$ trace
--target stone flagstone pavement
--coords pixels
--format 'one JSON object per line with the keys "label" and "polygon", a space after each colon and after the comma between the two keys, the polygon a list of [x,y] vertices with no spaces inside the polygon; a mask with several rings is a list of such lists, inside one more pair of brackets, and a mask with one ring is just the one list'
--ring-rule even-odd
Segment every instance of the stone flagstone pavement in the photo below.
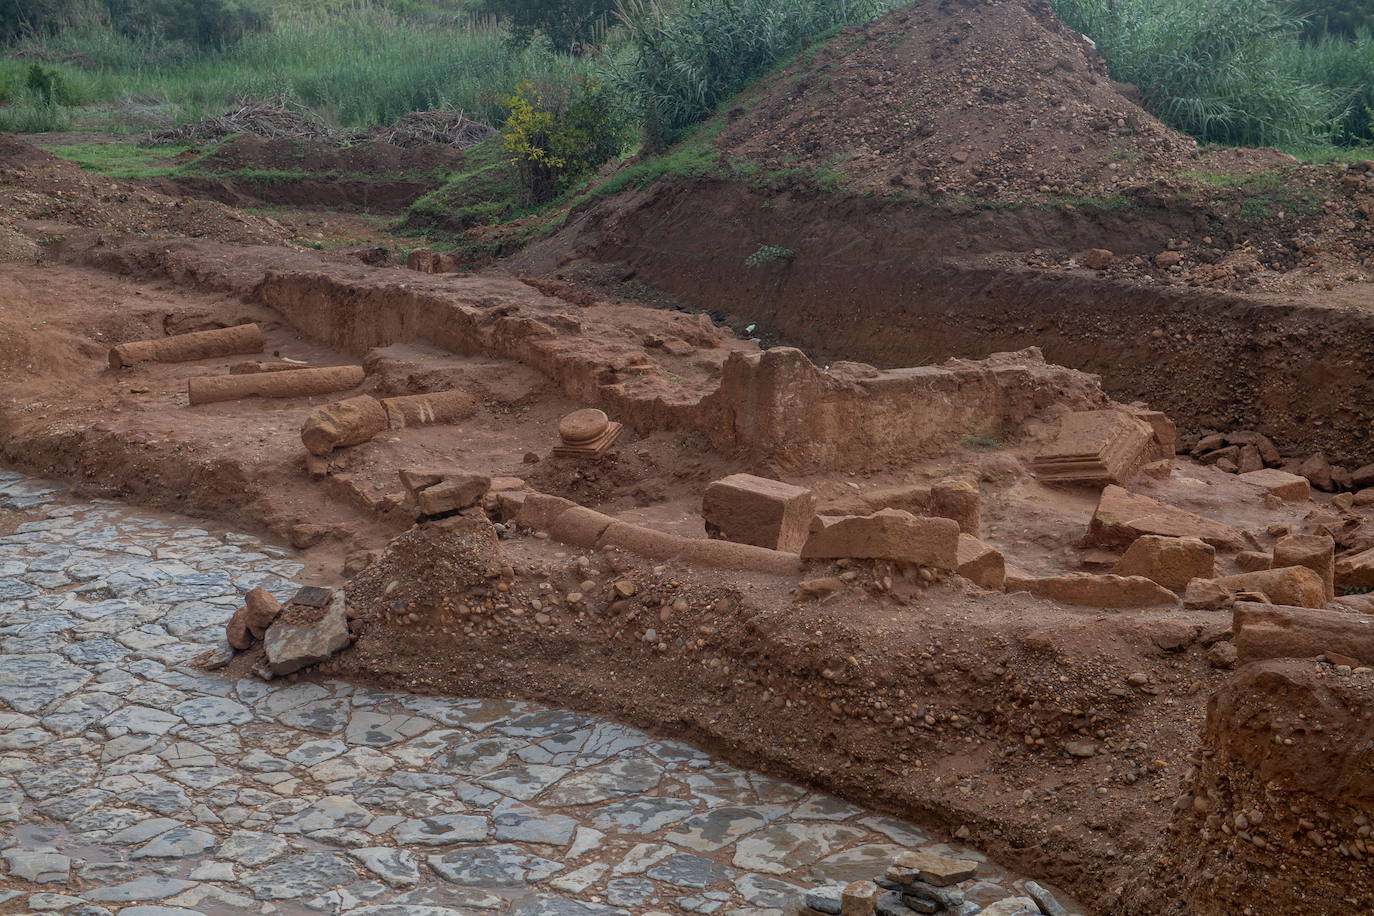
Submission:
{"label": "stone flagstone pavement", "polygon": [[184,916],[255,913],[373,916],[603,916],[652,912],[784,916],[814,887],[878,876],[906,848],[952,853],[984,863],[966,889],[968,913],[1020,892],[1020,881],[976,853],[939,844],[915,827],[778,780],[733,768],[689,746],[573,712],[513,701],[427,697],[322,682],[232,680],[184,665],[208,648],[224,648],[223,624],[248,590],[260,584],[285,600],[302,568],[287,551],[238,534],[215,536],[189,522],[104,501],[72,502],[44,482],[0,471],[0,508],[29,518],[0,540],[0,913],[58,912],[74,916]]}

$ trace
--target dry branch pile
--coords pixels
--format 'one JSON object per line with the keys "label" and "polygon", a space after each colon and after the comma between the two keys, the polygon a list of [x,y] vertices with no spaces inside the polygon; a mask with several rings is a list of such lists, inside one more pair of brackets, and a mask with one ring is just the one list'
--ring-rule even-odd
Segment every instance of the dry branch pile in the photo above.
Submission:
{"label": "dry branch pile", "polygon": [[403,148],[413,148],[431,144],[447,145],[465,149],[495,135],[498,131],[487,125],[467,118],[460,110],[443,110],[413,112],[403,116],[388,127],[375,127],[364,131],[344,132],[334,130],[322,119],[308,109],[290,104],[281,97],[270,101],[241,100],[235,109],[223,115],[150,134],[144,142],[152,146],[219,141],[233,135],[250,134],[263,139],[291,139],[316,141],[345,146],[366,142],[380,142]]}

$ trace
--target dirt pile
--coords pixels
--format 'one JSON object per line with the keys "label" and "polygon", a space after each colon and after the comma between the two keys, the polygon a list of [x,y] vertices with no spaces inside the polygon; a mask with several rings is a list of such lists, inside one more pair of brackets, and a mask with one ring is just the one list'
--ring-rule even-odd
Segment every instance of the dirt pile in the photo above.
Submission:
{"label": "dirt pile", "polygon": [[737,110],[716,145],[724,152],[759,162],[767,168],[838,169],[861,189],[890,193],[903,189],[920,198],[970,194],[982,198],[1011,194],[1109,195],[1177,170],[1196,152],[1195,142],[1165,127],[1118,91],[1091,43],[1056,19],[1047,3],[1030,0],[929,0],[898,10],[864,28],[851,28],[813,55],[804,57],[746,110]]}
{"label": "dirt pile", "polygon": [[437,144],[404,148],[376,140],[345,147],[324,141],[283,138],[261,138],[251,135],[242,135],[231,139],[191,164],[193,171],[217,173],[247,171],[294,173],[308,173],[318,178],[340,175],[360,176],[378,180],[384,177],[408,175],[429,176],[438,171],[462,164],[461,151]]}
{"label": "dirt pile", "polygon": [[1149,912],[1145,898],[1157,897],[1162,885],[1187,902],[1187,912],[1201,916],[1241,913],[1328,913],[1339,900],[1352,912],[1367,912],[1374,899],[1374,884],[1367,862],[1374,849],[1370,841],[1374,791],[1368,759],[1374,728],[1371,724],[1371,675],[1368,670],[1310,660],[1278,660],[1248,665],[1210,699],[1205,734],[1191,787],[1175,801],[1176,818],[1151,876],[1152,887],[1132,912]]}
{"label": "dirt pile", "polygon": [[268,218],[245,214],[215,202],[172,197],[136,185],[119,182],[86,173],[74,164],[52,156],[12,136],[0,134],[0,224],[27,221],[160,236],[181,236],[241,243],[282,243],[289,234],[283,226]]}

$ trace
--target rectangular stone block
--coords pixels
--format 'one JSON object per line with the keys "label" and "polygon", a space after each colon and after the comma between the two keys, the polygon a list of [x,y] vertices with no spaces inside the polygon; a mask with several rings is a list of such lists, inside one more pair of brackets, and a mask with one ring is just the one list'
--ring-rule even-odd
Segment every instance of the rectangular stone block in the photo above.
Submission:
{"label": "rectangular stone block", "polygon": [[880,559],[947,570],[956,569],[960,527],[953,519],[914,516],[902,510],[882,510],[869,516],[815,517],[811,532],[802,551],[803,559]]}
{"label": "rectangular stone block", "polygon": [[781,551],[798,553],[806,542],[816,503],[814,494],[808,489],[748,474],[737,474],[709,484],[703,497],[702,514],[708,534],[715,538]]}
{"label": "rectangular stone block", "polygon": [[1287,502],[1302,502],[1310,499],[1310,485],[1306,478],[1277,469],[1265,469],[1252,471],[1239,475],[1240,480],[1262,489]]}

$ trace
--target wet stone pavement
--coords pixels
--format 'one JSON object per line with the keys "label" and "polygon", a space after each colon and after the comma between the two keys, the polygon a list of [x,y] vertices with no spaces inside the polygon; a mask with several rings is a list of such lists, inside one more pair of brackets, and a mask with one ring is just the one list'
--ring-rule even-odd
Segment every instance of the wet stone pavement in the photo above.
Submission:
{"label": "wet stone pavement", "polygon": [[963,884],[969,912],[1020,892],[1020,881],[975,852],[941,845],[912,826],[762,775],[733,768],[687,745],[568,711],[513,701],[443,698],[383,692],[347,684],[230,679],[185,665],[209,648],[224,647],[223,624],[248,590],[261,584],[285,600],[302,568],[286,551],[240,534],[213,535],[192,522],[103,501],[74,502],[43,482],[0,471],[0,540],[0,913],[56,912],[81,916],[182,916],[259,913],[371,916],[599,916],[658,912],[772,916],[794,913],[806,890],[876,876],[904,849],[928,849],[982,861],[978,877]]}

